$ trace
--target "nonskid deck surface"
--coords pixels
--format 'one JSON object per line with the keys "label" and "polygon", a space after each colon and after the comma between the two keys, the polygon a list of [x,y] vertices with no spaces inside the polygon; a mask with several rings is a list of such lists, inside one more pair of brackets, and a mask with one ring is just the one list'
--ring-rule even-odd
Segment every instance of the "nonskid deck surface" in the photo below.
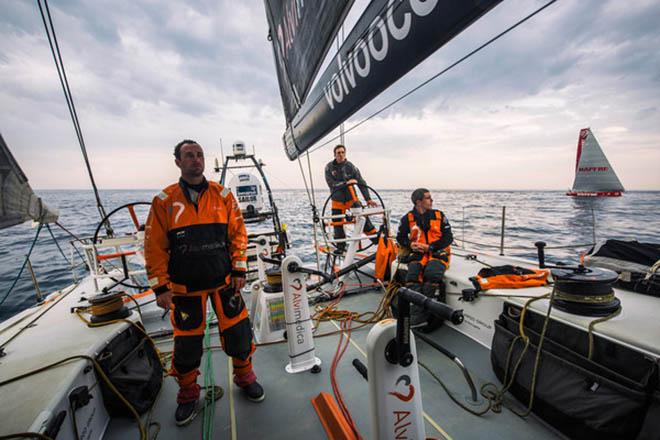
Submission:
{"label": "nonskid deck surface", "polygon": [[[275,439],[305,438],[316,439],[327,438],[310,401],[322,391],[332,394],[330,367],[339,339],[339,334],[316,338],[316,356],[322,360],[322,370],[318,375],[307,372],[295,374],[286,373],[284,368],[288,361],[288,352],[286,343],[258,347],[254,357],[255,370],[266,393],[266,399],[260,403],[250,402],[230,380],[230,363],[222,351],[215,351],[213,355],[214,381],[225,389],[225,395],[215,405],[214,438]],[[521,419],[506,408],[499,414],[492,413],[479,417],[466,412],[455,404],[425,369],[419,368],[427,436],[436,438],[459,439],[543,439],[560,438],[553,431],[533,416]],[[344,399],[360,433],[366,439],[372,438],[370,430],[368,384],[351,364],[354,358],[360,359],[366,366],[366,338],[371,325],[352,332],[351,341],[337,370],[336,377]],[[469,369],[478,388],[484,382],[492,382],[500,386],[491,369],[488,350],[449,327],[443,327],[432,334],[431,338],[456,354]],[[196,438],[202,436],[203,418],[202,413],[187,427],[176,427],[174,420],[177,384],[168,376],[152,412],[152,420],[160,423],[159,439]],[[469,389],[461,372],[452,361],[419,339],[417,343],[419,360],[431,368],[445,383],[457,398],[468,405]],[[381,298],[381,292],[374,291],[344,298],[339,307],[359,312],[374,310]],[[134,421],[127,419],[115,419],[110,422],[105,439],[138,438],[138,431]],[[337,330],[337,323],[324,322],[318,330],[319,334]],[[159,345],[162,351],[172,350],[171,340]],[[485,408],[486,402],[481,398],[481,402],[474,409]],[[516,405],[519,411],[524,408],[510,398],[509,404]],[[218,344],[217,329],[211,344]]]}

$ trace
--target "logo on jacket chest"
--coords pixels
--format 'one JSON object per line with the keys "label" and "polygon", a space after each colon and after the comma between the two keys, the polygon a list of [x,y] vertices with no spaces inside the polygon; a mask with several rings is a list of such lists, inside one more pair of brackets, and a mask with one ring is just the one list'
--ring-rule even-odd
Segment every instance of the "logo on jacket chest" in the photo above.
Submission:
{"label": "logo on jacket chest", "polygon": [[176,224],[185,209],[185,205],[181,202],[177,201],[173,203],[173,207],[176,211],[174,220],[174,224]]}

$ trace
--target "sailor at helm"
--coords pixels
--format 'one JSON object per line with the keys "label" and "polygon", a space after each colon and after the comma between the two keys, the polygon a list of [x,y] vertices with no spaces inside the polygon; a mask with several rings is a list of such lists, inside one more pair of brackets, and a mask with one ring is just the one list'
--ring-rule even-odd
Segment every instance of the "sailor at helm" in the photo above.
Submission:
{"label": "sailor at helm", "polygon": [[[358,186],[368,206],[373,207],[377,206],[376,202],[372,200],[366,183],[357,167],[346,159],[346,147],[340,144],[335,146],[334,151],[334,160],[328,163],[325,168],[325,178],[328,186],[331,192],[332,204],[332,215],[344,215],[349,208],[361,206],[354,185]],[[333,222],[334,226],[334,239],[345,239],[345,232],[343,226],[343,222],[336,218]],[[367,217],[363,230],[368,235],[372,235],[376,233],[376,229]],[[345,244],[343,241],[337,244],[337,250],[345,250]]]}

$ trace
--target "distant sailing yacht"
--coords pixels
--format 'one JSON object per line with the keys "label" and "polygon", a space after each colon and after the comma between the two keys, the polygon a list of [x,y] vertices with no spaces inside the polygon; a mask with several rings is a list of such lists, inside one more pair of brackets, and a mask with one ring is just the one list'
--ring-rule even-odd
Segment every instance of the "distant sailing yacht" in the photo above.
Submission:
{"label": "distant sailing yacht", "polygon": [[605,197],[614,197],[621,196],[624,191],[623,186],[601,148],[595,137],[589,128],[585,128],[580,131],[577,148],[575,175],[575,179],[571,190],[565,195],[574,196]]}

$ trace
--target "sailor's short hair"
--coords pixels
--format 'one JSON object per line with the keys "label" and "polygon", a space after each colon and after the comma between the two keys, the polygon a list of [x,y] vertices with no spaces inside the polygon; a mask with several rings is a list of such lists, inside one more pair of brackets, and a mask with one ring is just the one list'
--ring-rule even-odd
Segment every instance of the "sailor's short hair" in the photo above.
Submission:
{"label": "sailor's short hair", "polygon": [[189,139],[185,139],[180,142],[174,147],[174,154],[175,158],[180,160],[181,158],[181,149],[183,145],[188,144],[199,145],[196,141]]}
{"label": "sailor's short hair", "polygon": [[414,206],[418,200],[419,201],[423,200],[425,194],[430,192],[428,189],[424,188],[417,188],[412,192],[411,196],[411,200]]}

